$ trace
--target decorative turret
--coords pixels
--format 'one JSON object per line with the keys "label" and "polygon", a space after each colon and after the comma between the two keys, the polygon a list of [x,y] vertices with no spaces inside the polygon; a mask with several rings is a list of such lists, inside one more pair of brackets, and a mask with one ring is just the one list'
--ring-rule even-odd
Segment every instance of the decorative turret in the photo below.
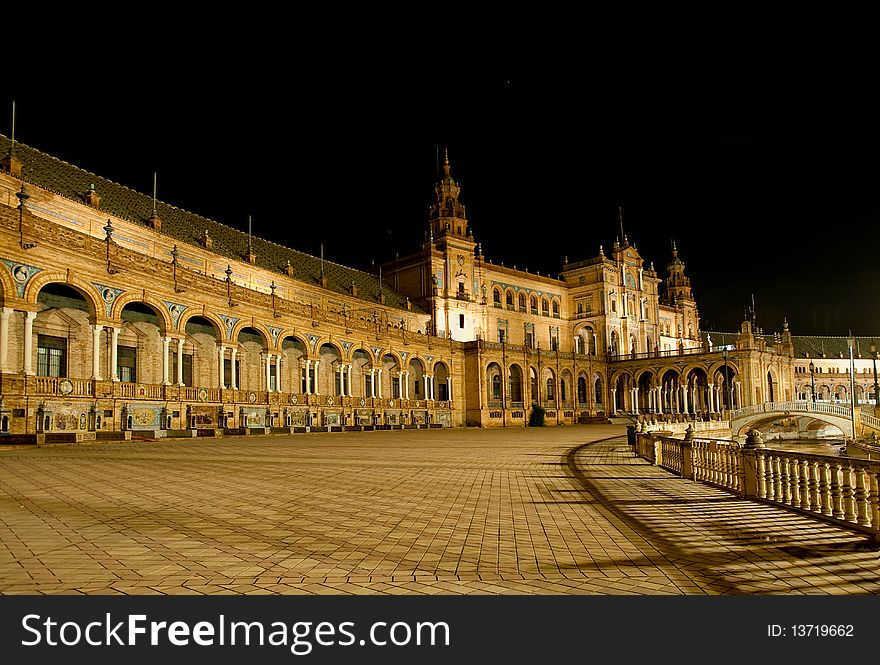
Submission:
{"label": "decorative turret", "polygon": [[684,302],[693,303],[693,297],[689,278],[685,274],[685,263],[679,258],[675,241],[673,241],[672,248],[672,259],[667,268],[668,275],[665,281],[665,300],[664,304],[680,304]]}
{"label": "decorative turret", "polygon": [[448,157],[448,151],[444,151],[443,174],[435,186],[436,201],[430,208],[429,214],[431,235],[438,238],[444,235],[452,235],[460,237],[469,237],[465,208],[459,201],[460,187],[450,174],[451,169]]}

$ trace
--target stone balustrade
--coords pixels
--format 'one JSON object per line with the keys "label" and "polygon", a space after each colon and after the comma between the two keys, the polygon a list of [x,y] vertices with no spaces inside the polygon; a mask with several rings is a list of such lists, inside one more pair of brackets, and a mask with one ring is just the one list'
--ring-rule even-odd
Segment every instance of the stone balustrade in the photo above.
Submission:
{"label": "stone balustrade", "polygon": [[753,430],[744,445],[738,442],[697,437],[691,428],[682,440],[643,431],[636,435],[636,454],[685,478],[707,483],[729,490],[747,498],[778,505],[856,530],[871,534],[875,540],[880,540],[880,462],[853,458],[765,449],[759,433]]}

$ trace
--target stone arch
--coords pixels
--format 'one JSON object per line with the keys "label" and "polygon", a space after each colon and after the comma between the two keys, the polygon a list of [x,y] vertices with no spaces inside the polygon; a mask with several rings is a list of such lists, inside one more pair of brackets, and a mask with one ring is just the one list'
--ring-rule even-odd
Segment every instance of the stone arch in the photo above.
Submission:
{"label": "stone arch", "polygon": [[602,407],[604,410],[604,380],[603,375],[599,372],[594,372],[590,378],[592,394],[592,398],[597,408]]}
{"label": "stone arch", "polygon": [[551,301],[551,314],[555,317],[560,316],[560,303],[559,299],[554,297]]}
{"label": "stone arch", "polygon": [[355,396],[368,397],[376,397],[374,386],[375,380],[375,373],[371,370],[375,370],[375,359],[373,355],[369,350],[359,346],[353,346],[350,359],[351,365],[352,394]]}
{"label": "stone arch", "polygon": [[163,302],[151,296],[144,296],[143,293],[123,293],[114,301],[111,313],[111,318],[116,321],[121,320],[122,310],[127,306],[134,303],[141,303],[150,307],[162,322],[161,328],[166,335],[175,329],[167,307]]}
{"label": "stone arch", "polygon": [[425,370],[425,364],[423,360],[413,355],[409,360],[407,364],[407,379],[409,383],[407,395],[412,399],[427,399],[425,380],[426,371]]}
{"label": "stone arch", "polygon": [[229,342],[225,335],[226,328],[222,321],[212,313],[195,309],[189,306],[181,315],[178,323],[179,331],[186,332],[186,326],[192,318],[198,317],[206,320],[212,324],[215,328],[217,333],[217,338],[219,342],[224,343]]}
{"label": "stone arch", "polygon": [[16,297],[17,291],[14,278],[13,279],[11,270],[5,263],[0,262],[0,285],[0,300],[5,306],[9,306],[7,298],[12,297]]}
{"label": "stone arch", "polygon": [[494,286],[493,291],[493,304],[500,306],[502,305],[502,293],[500,288]]}
{"label": "stone arch", "polygon": [[588,405],[590,398],[590,393],[591,387],[587,376],[585,372],[582,371],[578,373],[576,393],[575,393],[577,401],[579,407]]}
{"label": "stone arch", "polygon": [[542,297],[541,302],[541,316],[549,316],[550,314],[549,306],[549,302],[546,297]]}
{"label": "stone arch", "polygon": [[304,360],[308,359],[310,354],[308,340],[292,332],[283,331],[279,334],[278,349],[282,357],[282,375],[280,384],[283,390],[285,385],[284,380],[285,376],[289,377],[289,393],[305,393],[306,383]]}
{"label": "stone arch", "polygon": [[120,304],[118,300],[114,306],[113,319],[121,322],[125,308],[134,305],[140,304],[151,310],[156,316],[159,322],[158,326],[161,335],[168,335],[173,329],[173,325],[165,307],[159,305],[152,299],[145,299],[136,297],[132,297]]}
{"label": "stone arch", "polygon": [[517,300],[519,310],[526,311],[526,295],[522,291],[518,293],[518,298]]}
{"label": "stone arch", "polygon": [[40,291],[46,286],[53,283],[62,284],[75,290],[84,298],[89,308],[90,321],[94,323],[98,319],[106,318],[106,309],[94,286],[86,281],[72,275],[69,280],[67,272],[50,272],[44,271],[34,275],[28,283],[25,292],[24,300],[31,305],[37,305],[37,298]]}
{"label": "stone arch", "polygon": [[505,303],[504,303],[506,307],[513,307],[515,303],[515,295],[512,289],[509,288],[505,290]]}
{"label": "stone arch", "polygon": [[345,355],[343,350],[338,343],[326,339],[317,341],[316,346],[318,365],[318,385],[320,393],[335,396],[344,395],[344,379],[340,375]]}
{"label": "stone arch", "polygon": [[233,328],[230,340],[234,343],[238,342],[240,333],[247,328],[254,330],[263,338],[264,348],[268,351],[274,349],[274,345],[272,341],[272,336],[264,325],[254,322],[242,320],[237,322]]}
{"label": "stone arch", "polygon": [[523,378],[523,373],[522,369],[518,363],[511,363],[508,367],[508,393],[511,405],[516,404],[520,406],[524,405]]}
{"label": "stone arch", "polygon": [[571,370],[566,368],[560,372],[559,383],[559,399],[563,404],[567,404],[573,402],[573,376]]}
{"label": "stone arch", "polygon": [[487,399],[491,402],[501,402],[503,395],[503,371],[501,366],[498,362],[492,361],[486,367],[485,372],[487,392]]}
{"label": "stone arch", "polygon": [[547,401],[556,401],[557,397],[556,382],[556,373],[552,368],[544,367],[540,379],[540,384],[539,388],[543,391],[544,396]]}
{"label": "stone arch", "polygon": [[451,374],[448,366],[444,361],[439,361],[434,363],[432,370],[434,377],[433,383],[434,385],[434,399],[443,402],[452,400],[451,387]]}

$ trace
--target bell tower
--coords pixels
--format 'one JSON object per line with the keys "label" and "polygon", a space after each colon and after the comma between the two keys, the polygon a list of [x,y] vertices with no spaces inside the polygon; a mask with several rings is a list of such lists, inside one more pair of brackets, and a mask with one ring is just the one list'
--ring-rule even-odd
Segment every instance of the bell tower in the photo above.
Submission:
{"label": "bell tower", "polygon": [[472,240],[472,235],[468,227],[465,208],[459,200],[460,192],[460,187],[450,174],[451,168],[448,156],[448,150],[444,150],[443,173],[439,180],[435,185],[436,200],[429,210],[430,232],[434,239],[439,240],[447,236]]}
{"label": "bell tower", "polygon": [[692,341],[699,340],[699,316],[696,302],[693,296],[690,280],[685,273],[685,264],[679,257],[675,242],[673,239],[672,250],[672,259],[667,267],[667,276],[664,282],[664,293],[663,304],[676,308],[680,313],[680,332],[679,337]]}

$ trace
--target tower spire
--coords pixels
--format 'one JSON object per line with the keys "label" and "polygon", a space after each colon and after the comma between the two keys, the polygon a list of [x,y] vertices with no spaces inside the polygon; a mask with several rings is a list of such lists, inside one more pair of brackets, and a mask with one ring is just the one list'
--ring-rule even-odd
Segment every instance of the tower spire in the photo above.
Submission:
{"label": "tower spire", "polygon": [[22,163],[15,155],[15,102],[13,99],[12,105],[11,142],[9,152],[0,161],[0,166],[2,170],[14,177],[20,178]]}

